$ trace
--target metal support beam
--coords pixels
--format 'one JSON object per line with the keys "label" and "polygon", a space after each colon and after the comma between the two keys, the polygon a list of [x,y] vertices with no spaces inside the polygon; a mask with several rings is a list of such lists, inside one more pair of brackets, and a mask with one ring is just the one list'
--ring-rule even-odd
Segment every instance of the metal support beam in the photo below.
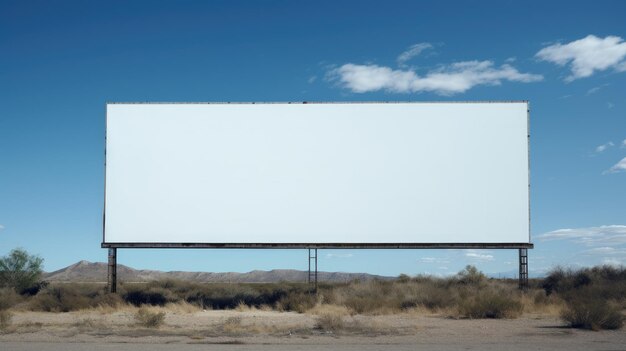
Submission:
{"label": "metal support beam", "polygon": [[519,248],[519,289],[524,291],[528,289],[529,285],[528,278],[528,248]]}
{"label": "metal support beam", "polygon": [[307,282],[309,285],[309,287],[313,287],[313,291],[317,294],[318,282],[318,261],[317,248],[313,249],[309,248],[308,251],[308,275]]}
{"label": "metal support beam", "polygon": [[108,275],[107,280],[108,284],[107,287],[108,292],[112,293],[116,293],[117,287],[117,248],[108,248]]}

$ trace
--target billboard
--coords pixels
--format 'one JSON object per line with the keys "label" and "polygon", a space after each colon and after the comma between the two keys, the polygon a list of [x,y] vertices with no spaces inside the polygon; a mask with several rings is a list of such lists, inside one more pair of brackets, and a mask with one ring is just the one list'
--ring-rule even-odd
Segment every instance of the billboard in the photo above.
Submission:
{"label": "billboard", "polygon": [[462,247],[530,244],[529,209],[528,102],[409,102],[405,103],[109,103],[106,107],[105,207],[103,247],[266,247],[408,247],[424,245]]}

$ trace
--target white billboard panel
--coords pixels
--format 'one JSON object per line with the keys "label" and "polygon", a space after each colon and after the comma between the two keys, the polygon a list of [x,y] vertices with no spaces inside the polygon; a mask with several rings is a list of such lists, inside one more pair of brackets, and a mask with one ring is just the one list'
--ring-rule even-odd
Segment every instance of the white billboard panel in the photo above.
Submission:
{"label": "white billboard panel", "polygon": [[207,103],[107,104],[105,220],[104,243],[217,243],[242,244],[311,243],[365,244],[388,243],[529,243],[528,111],[526,102],[492,102],[488,103],[341,103],[211,104]]}

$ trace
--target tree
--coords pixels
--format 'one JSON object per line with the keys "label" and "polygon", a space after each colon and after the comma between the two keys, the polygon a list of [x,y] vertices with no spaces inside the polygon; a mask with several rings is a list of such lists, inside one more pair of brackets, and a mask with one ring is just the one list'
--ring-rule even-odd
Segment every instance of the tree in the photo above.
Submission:
{"label": "tree", "polygon": [[0,258],[0,287],[8,287],[13,288],[16,292],[21,293],[27,289],[37,284],[41,276],[43,259],[36,255],[30,255],[27,251],[18,248],[13,250],[6,256]]}

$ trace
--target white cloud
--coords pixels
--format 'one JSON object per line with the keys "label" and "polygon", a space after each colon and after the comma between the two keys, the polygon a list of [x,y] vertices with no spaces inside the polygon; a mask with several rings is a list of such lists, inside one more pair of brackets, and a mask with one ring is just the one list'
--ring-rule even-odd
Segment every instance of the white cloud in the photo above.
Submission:
{"label": "white cloud", "polygon": [[2,225],[0,225],[0,230],[2,230],[6,228]]}
{"label": "white cloud", "polygon": [[477,260],[480,261],[492,261],[494,260],[494,256],[490,254],[485,253],[481,253],[477,250],[469,249],[465,252],[465,256],[471,259]]}
{"label": "white cloud", "polygon": [[327,253],[325,256],[325,257],[330,259],[335,258],[349,258],[353,257],[353,254],[345,253],[347,254],[335,253]]}
{"label": "white cloud", "polygon": [[593,88],[592,88],[587,91],[587,95],[589,95],[593,94],[597,92],[602,88],[599,87],[595,87]]}
{"label": "white cloud", "polygon": [[310,84],[314,83],[317,79],[317,76],[313,75],[314,76],[309,77],[308,82]]}
{"label": "white cloud", "polygon": [[607,102],[607,107],[608,109],[612,109],[615,105],[613,103],[609,102]]}
{"label": "white cloud", "polygon": [[421,263],[438,264],[446,264],[450,262],[451,261],[447,258],[433,257],[422,257],[417,260]]}
{"label": "white cloud", "polygon": [[608,148],[614,146],[614,143],[610,141],[606,143],[601,145],[597,146],[595,150],[597,152],[595,153],[600,153],[604,151]]}
{"label": "white cloud", "polygon": [[425,50],[432,48],[432,45],[429,43],[419,43],[411,46],[397,57],[397,61],[399,66],[404,66],[406,62],[422,53]]}
{"label": "white cloud", "polygon": [[626,148],[626,139],[624,139],[621,144],[621,148]]}
{"label": "white cloud", "polygon": [[571,74],[564,79],[569,82],[577,79],[591,76],[595,71],[603,71],[611,68],[619,72],[626,71],[626,44],[621,37],[613,36],[608,36],[604,38],[600,38],[593,35],[588,35],[587,37],[565,44],[555,44],[544,48],[537,52],[536,57],[542,60],[554,63],[560,66],[570,65]]}
{"label": "white cloud", "polygon": [[577,243],[592,247],[606,247],[614,245],[626,244],[626,225],[605,225],[605,226],[581,228],[569,229],[560,229],[543,234],[538,237],[541,241],[560,240],[570,240]]}
{"label": "white cloud", "polygon": [[626,258],[626,247],[598,247],[587,250],[583,251],[583,254],[590,256],[599,256],[607,258],[614,257],[621,257]]}
{"label": "white cloud", "polygon": [[495,67],[492,61],[465,61],[443,66],[437,69],[429,71],[425,76],[419,76],[414,70],[404,70],[371,64],[367,65],[362,65],[347,63],[329,72],[329,79],[338,80],[341,86],[356,93],[363,93],[383,90],[388,92],[401,93],[432,92],[442,95],[451,95],[464,92],[478,85],[499,85],[504,81],[512,81],[528,83],[544,79],[541,75],[521,73],[513,67],[507,64]]}
{"label": "white cloud", "polygon": [[608,174],[615,173],[626,172],[626,157],[624,157],[617,163],[607,170],[602,173],[604,174]]}

